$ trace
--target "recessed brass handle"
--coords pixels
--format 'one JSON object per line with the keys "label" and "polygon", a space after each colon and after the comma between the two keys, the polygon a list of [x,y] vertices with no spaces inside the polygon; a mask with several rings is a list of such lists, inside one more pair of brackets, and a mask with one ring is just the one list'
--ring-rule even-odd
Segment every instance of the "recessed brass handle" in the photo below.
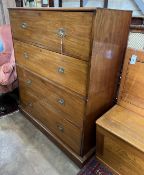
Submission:
{"label": "recessed brass handle", "polygon": [[23,55],[25,59],[29,59],[27,58],[29,57],[27,52],[24,52]]}
{"label": "recessed brass handle", "polygon": [[29,107],[33,107],[33,104],[31,103],[29,103]]}
{"label": "recessed brass handle", "polygon": [[65,71],[63,67],[58,67],[58,73],[62,73],[62,75]]}
{"label": "recessed brass handle", "polygon": [[30,102],[25,106],[29,107],[33,107],[33,104]]}
{"label": "recessed brass handle", "polygon": [[57,32],[57,35],[62,38],[66,36],[66,34],[65,29],[61,28],[59,28]]}
{"label": "recessed brass handle", "polygon": [[59,104],[64,105],[65,104],[65,100],[63,99],[59,99],[58,102]]}
{"label": "recessed brass handle", "polygon": [[61,124],[57,124],[57,127],[59,131],[64,132],[64,128]]}
{"label": "recessed brass handle", "polygon": [[32,84],[32,80],[27,80],[26,83],[27,85],[31,85]]}
{"label": "recessed brass handle", "polygon": [[21,28],[26,29],[28,26],[28,24],[24,22],[21,24]]}

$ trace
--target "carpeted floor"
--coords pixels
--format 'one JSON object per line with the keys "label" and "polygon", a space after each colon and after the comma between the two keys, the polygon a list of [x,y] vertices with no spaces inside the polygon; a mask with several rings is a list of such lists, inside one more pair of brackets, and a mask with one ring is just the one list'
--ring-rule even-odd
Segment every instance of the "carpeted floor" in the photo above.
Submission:
{"label": "carpeted floor", "polygon": [[0,117],[0,175],[76,175],[80,170],[58,147],[54,144],[42,133],[33,125],[19,112],[12,113],[14,114],[3,116],[5,117]]}
{"label": "carpeted floor", "polygon": [[77,175],[113,175],[113,173],[107,168],[97,160],[96,159],[94,156],[80,171]]}
{"label": "carpeted floor", "polygon": [[[80,171],[77,175],[113,175],[108,168],[107,168],[97,160],[96,159],[94,156]],[[15,98],[13,95],[9,94],[8,95],[1,97],[0,98],[0,107],[3,107],[4,106],[6,110],[2,111],[0,109],[0,117],[1,117],[10,113],[14,113],[13,112],[18,110],[18,106],[17,97]],[[71,174],[73,174],[72,172]]]}

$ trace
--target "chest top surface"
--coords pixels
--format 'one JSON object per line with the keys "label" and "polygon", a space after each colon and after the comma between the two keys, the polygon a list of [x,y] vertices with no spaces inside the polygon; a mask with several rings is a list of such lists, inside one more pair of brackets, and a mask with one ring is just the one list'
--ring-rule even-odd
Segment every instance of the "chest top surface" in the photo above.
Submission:
{"label": "chest top surface", "polygon": [[32,8],[20,7],[17,7],[13,8],[7,8],[10,10],[33,10],[40,11],[38,10],[47,11],[96,11],[97,8],[82,7],[76,8],[52,8],[54,7],[50,8],[51,7],[45,8]]}

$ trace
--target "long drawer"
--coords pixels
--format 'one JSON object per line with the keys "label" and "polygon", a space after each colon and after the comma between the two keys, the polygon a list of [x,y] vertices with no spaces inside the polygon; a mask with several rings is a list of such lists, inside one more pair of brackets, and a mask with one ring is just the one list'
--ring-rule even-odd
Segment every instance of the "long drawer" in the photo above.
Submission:
{"label": "long drawer", "polygon": [[81,129],[72,124],[65,119],[65,114],[60,111],[56,110],[53,106],[48,103],[46,98],[43,96],[41,96],[36,93],[30,89],[29,90],[25,90],[21,88],[20,89],[20,94],[21,108],[29,114],[33,116],[35,119],[39,121],[52,132],[59,138],[67,145],[72,149],[78,154],[80,155],[81,137],[81,133],[82,133]]}
{"label": "long drawer", "polygon": [[84,96],[86,96],[87,76],[88,70],[88,66],[87,62],[76,59],[49,51],[27,44],[22,43],[22,42],[15,41],[14,44],[16,60],[17,64],[21,65],[40,75],[45,77],[46,78],[63,86]]}
{"label": "long drawer", "polygon": [[18,40],[30,43],[32,43],[39,46],[47,48],[49,50],[61,53],[61,35],[63,35],[63,54],[71,56],[85,60],[88,60],[90,55],[91,35],[93,15],[93,12],[60,12],[50,11],[22,10],[12,10],[12,9],[8,12],[10,12],[10,16],[12,28],[13,37]]}
{"label": "long drawer", "polygon": [[80,98],[61,89],[51,84],[39,77],[28,71],[17,66],[17,70],[19,77],[18,75],[20,90],[21,90],[21,94],[25,93],[25,92],[30,90],[36,94],[37,94],[38,97],[44,96],[47,102],[47,103],[51,104],[54,108],[59,110],[65,113],[65,117],[76,125],[80,127],[84,126],[83,125],[83,121],[85,109],[85,104],[86,102]]}

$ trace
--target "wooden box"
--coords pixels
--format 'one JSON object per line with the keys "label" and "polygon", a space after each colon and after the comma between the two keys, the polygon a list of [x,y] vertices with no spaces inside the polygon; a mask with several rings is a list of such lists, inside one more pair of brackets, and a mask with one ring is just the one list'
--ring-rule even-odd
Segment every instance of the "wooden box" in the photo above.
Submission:
{"label": "wooden box", "polygon": [[123,70],[119,93],[118,97],[118,101],[116,105],[100,118],[96,121],[97,127],[97,144],[96,155],[98,159],[99,159],[111,168],[116,173],[123,175],[137,175],[144,174],[144,51],[138,51],[128,48],[126,53]]}
{"label": "wooden box", "polygon": [[120,11],[104,9],[86,8],[65,9],[63,8],[50,8],[40,9],[13,8],[9,10],[13,36],[19,84],[20,96],[20,110],[24,113],[62,149],[73,159],[80,165],[83,165],[86,160],[90,157],[95,149],[95,120],[112,106],[114,101],[117,89],[117,84],[119,77],[119,71],[121,67],[126,46],[131,18],[131,12],[125,11]]}

